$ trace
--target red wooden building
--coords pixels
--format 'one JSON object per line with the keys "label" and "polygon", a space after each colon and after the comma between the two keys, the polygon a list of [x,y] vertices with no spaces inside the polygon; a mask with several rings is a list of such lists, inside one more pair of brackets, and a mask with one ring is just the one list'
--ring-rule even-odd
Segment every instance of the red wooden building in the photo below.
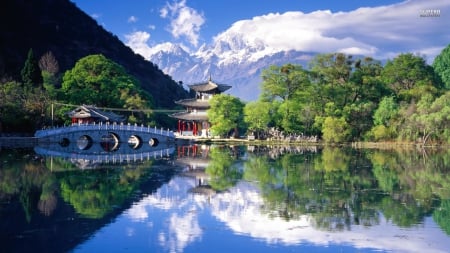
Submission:
{"label": "red wooden building", "polygon": [[200,136],[205,137],[209,136],[209,132],[210,124],[207,115],[207,111],[210,107],[209,101],[212,96],[219,94],[231,88],[231,85],[220,84],[213,82],[210,77],[209,80],[205,82],[189,85],[189,88],[195,92],[196,96],[195,98],[179,100],[175,102],[185,107],[186,111],[173,114],[171,116],[178,119],[178,134],[185,136]]}

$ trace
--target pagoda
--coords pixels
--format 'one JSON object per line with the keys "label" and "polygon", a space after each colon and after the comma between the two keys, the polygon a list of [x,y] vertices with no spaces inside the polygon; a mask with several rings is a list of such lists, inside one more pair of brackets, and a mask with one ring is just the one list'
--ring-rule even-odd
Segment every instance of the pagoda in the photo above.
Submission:
{"label": "pagoda", "polygon": [[208,137],[209,135],[210,122],[208,120],[207,111],[210,107],[209,101],[214,95],[219,94],[231,88],[231,85],[220,84],[213,82],[210,77],[208,81],[205,82],[188,85],[191,90],[195,91],[195,98],[185,99],[177,101],[174,103],[184,106],[187,110],[173,114],[170,116],[178,119],[178,133],[182,136],[197,136]]}

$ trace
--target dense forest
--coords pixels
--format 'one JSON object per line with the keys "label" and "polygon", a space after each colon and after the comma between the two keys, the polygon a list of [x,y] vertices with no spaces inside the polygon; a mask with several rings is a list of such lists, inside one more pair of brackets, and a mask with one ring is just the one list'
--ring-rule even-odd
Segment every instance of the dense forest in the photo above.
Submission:
{"label": "dense forest", "polygon": [[432,65],[428,65],[424,57],[410,53],[401,54],[384,64],[370,57],[355,57],[340,53],[320,54],[311,60],[308,68],[289,63],[282,66],[270,66],[262,72],[261,93],[258,100],[246,104],[234,97],[227,95],[214,96],[208,114],[213,125],[213,133],[217,135],[242,134],[242,130],[261,138],[274,137],[269,134],[275,130],[285,138],[310,136],[331,143],[340,143],[354,141],[381,141],[416,142],[425,145],[450,143],[450,46],[447,46],[435,59]]}

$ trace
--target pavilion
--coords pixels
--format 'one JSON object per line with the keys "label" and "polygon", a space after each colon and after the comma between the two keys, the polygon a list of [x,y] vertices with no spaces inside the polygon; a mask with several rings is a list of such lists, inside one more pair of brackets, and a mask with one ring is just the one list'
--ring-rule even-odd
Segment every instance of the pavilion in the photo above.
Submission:
{"label": "pavilion", "polygon": [[231,88],[231,85],[220,84],[213,82],[210,77],[208,81],[189,85],[190,90],[194,90],[196,94],[195,98],[185,99],[174,102],[183,106],[187,109],[183,112],[172,114],[171,117],[178,119],[178,133],[182,136],[197,136],[208,137],[209,135],[210,122],[208,120],[207,111],[210,107],[209,101],[214,95],[222,93]]}
{"label": "pavilion", "polygon": [[116,114],[112,112],[108,112],[101,110],[94,106],[90,105],[81,105],[66,114],[71,118],[72,123],[86,124],[93,123],[107,122],[114,123],[112,122],[120,123],[125,121],[125,117]]}

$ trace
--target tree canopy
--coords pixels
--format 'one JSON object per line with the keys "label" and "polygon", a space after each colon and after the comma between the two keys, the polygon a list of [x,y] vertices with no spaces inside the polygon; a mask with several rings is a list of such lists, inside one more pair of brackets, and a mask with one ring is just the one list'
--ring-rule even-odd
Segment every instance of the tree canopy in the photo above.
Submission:
{"label": "tree canopy", "polygon": [[212,125],[211,130],[214,135],[219,135],[223,136],[228,134],[233,129],[233,136],[238,136],[238,129],[243,123],[243,113],[244,103],[237,98],[233,96],[226,94],[219,94],[214,96],[210,100],[210,108],[207,113],[208,113],[208,118]]}
{"label": "tree canopy", "polygon": [[290,134],[318,135],[327,142],[340,142],[366,140],[396,140],[420,142],[425,145],[431,140],[436,143],[448,143],[448,134],[444,127],[448,118],[444,116],[450,105],[447,100],[448,89],[441,80],[445,80],[449,62],[450,48],[446,47],[436,59],[433,66],[428,65],[423,57],[409,53],[401,54],[389,61],[383,66],[380,62],[369,57],[355,57],[341,53],[327,54],[319,54],[310,61],[309,69],[305,69],[301,66],[289,63],[281,66],[271,66],[262,72],[261,94],[258,101],[247,103],[245,110],[245,119],[250,131],[267,132],[271,126]]}
{"label": "tree canopy", "polygon": [[443,49],[441,53],[437,55],[433,62],[432,66],[443,82],[445,86],[446,89],[450,89],[450,45],[447,46],[447,47]]}

